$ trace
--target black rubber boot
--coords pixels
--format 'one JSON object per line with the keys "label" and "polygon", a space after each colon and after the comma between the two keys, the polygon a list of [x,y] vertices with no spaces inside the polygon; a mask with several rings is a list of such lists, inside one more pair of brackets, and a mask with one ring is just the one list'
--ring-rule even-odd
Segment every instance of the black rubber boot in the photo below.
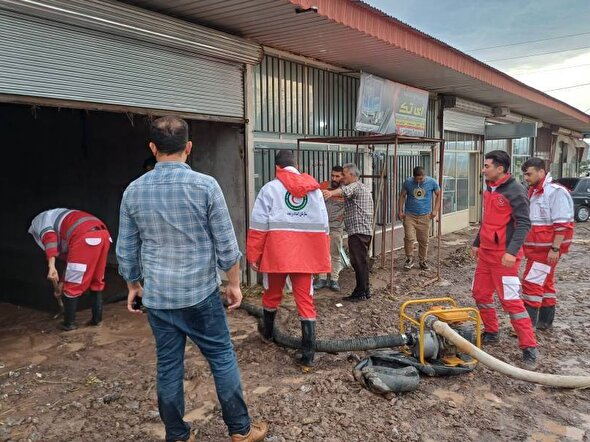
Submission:
{"label": "black rubber boot", "polygon": [[315,330],[316,324],[315,320],[302,320],[301,323],[302,334],[301,347],[301,356],[297,360],[299,364],[308,369],[314,367],[315,345]]}
{"label": "black rubber boot", "polygon": [[59,328],[65,331],[69,331],[74,330],[77,328],[75,320],[78,301],[78,297],[70,297],[63,295],[64,313],[64,323],[60,324]]}
{"label": "black rubber boot", "polygon": [[536,328],[537,326],[539,315],[539,308],[536,308],[525,304],[526,311],[527,311],[531,319],[532,324],[533,328]]}
{"label": "black rubber boot", "polygon": [[500,342],[499,333],[500,332],[486,332],[484,331],[481,336],[481,342],[484,344],[495,344]]}
{"label": "black rubber boot", "polygon": [[539,311],[538,323],[537,324],[537,329],[546,330],[552,328],[553,323],[555,314],[555,306],[542,306]]}
{"label": "black rubber boot", "polygon": [[523,364],[527,369],[532,370],[536,368],[540,358],[539,355],[538,349],[533,347],[529,347],[522,350],[523,358]]}
{"label": "black rubber boot", "polygon": [[98,292],[91,292],[94,298],[92,309],[92,316],[91,320],[86,325],[93,326],[98,326],[102,322],[103,304],[103,295],[100,291]]}
{"label": "black rubber boot", "polygon": [[263,309],[263,325],[261,333],[262,333],[262,337],[265,342],[273,342],[273,335],[274,323],[276,315],[276,310],[272,311],[271,310]]}

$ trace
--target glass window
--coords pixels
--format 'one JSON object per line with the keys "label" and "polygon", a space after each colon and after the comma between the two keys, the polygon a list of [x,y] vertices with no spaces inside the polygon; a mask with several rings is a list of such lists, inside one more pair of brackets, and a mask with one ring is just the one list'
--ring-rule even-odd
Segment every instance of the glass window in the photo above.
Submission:
{"label": "glass window", "polygon": [[457,153],[456,156],[457,171],[456,169],[457,185],[456,195],[457,205],[457,211],[468,209],[469,179],[468,181],[469,167],[469,153]]}
{"label": "glass window", "polygon": [[485,143],[485,153],[487,153],[494,150],[501,150],[507,152],[508,152],[508,146],[509,140],[505,139],[500,139],[496,140],[486,140]]}
{"label": "glass window", "polygon": [[454,152],[445,152],[444,156],[443,175],[443,213],[451,213],[456,211],[456,160],[457,154]]}
{"label": "glass window", "polygon": [[512,155],[522,155],[531,156],[531,138],[524,138],[516,139],[512,140]]}

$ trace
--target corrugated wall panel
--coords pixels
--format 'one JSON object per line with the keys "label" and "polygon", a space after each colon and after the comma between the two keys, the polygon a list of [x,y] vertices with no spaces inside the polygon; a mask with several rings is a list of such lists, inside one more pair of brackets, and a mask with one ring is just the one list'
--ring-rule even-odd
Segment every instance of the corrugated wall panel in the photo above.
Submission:
{"label": "corrugated wall panel", "polygon": [[310,135],[335,136],[353,136],[356,113],[356,99],[359,80],[353,77],[266,55],[262,61],[254,70],[254,99],[256,120],[255,127],[256,131]]}
{"label": "corrugated wall panel", "polygon": [[193,54],[127,38],[84,29],[43,19],[18,14],[10,11],[0,10],[0,85],[0,93],[129,106],[136,107],[235,117],[243,118],[243,74],[241,65],[226,63],[197,56]]}

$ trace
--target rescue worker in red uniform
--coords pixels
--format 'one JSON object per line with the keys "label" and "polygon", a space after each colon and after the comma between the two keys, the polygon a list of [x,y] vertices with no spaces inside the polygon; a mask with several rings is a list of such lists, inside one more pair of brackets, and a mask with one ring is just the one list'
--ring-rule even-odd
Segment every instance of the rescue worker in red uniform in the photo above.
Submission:
{"label": "rescue worker in red uniform", "polygon": [[276,178],[265,185],[259,192],[252,211],[250,227],[247,238],[247,259],[254,269],[262,273],[264,290],[262,298],[263,312],[263,338],[268,341],[272,340],[274,323],[277,309],[280,305],[287,276],[290,278],[301,323],[302,335],[302,355],[297,361],[306,368],[314,366],[316,312],[313,299],[313,275],[319,273],[330,273],[330,247],[328,215],[319,184],[314,178],[297,170],[294,156],[291,150],[280,150],[276,156]]}
{"label": "rescue worker in red uniform", "polygon": [[552,182],[552,176],[547,173],[544,160],[537,158],[530,158],[522,165],[525,181],[529,184],[530,212],[530,217],[532,228],[528,235],[524,244],[524,254],[527,260],[522,285],[524,302],[533,324],[538,329],[544,330],[552,327],[555,314],[556,300],[556,294],[554,272],[560,257],[568,252],[573,237],[574,227],[574,210],[573,201],[567,189],[559,184]]}
{"label": "rescue worker in red uniform", "polygon": [[[105,286],[104,277],[111,237],[104,223],[94,216],[82,211],[62,208],[42,212],[33,219],[29,231],[37,243],[45,252],[48,263],[48,273],[47,277],[55,286],[63,284],[64,310],[64,320],[60,328],[66,331],[77,329],[75,320],[78,298],[89,289],[94,297],[92,309],[92,318],[87,325],[99,325],[102,320],[102,292]],[[67,262],[62,283],[55,263],[57,257]]]}
{"label": "rescue worker in red uniform", "polygon": [[509,315],[513,327],[518,337],[519,346],[522,350],[524,364],[530,368],[534,367],[538,359],[537,345],[531,320],[520,295],[521,284],[518,276],[519,266],[523,255],[522,247],[531,225],[529,218],[529,202],[525,188],[508,173],[510,169],[510,158],[505,151],[492,151],[485,155],[483,174],[486,179],[486,189],[483,196],[483,217],[480,229],[473,243],[473,253],[477,260],[472,292],[485,328],[482,338],[483,343],[494,343],[499,341],[499,326],[493,296],[496,292],[503,308]]}

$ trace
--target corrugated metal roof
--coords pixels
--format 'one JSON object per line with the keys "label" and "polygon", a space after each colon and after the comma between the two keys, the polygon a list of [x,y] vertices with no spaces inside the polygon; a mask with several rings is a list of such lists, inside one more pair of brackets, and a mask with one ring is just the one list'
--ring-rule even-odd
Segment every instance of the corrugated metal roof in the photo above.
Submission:
{"label": "corrugated metal roof", "polygon": [[[391,17],[359,0],[124,0],[129,3],[245,37],[268,46],[354,70],[361,70],[426,90],[455,95],[492,106],[508,106],[514,111],[546,122],[582,132],[590,132],[590,116],[577,109],[527,85]],[[307,9],[316,6],[317,12],[296,13],[296,8]]]}

